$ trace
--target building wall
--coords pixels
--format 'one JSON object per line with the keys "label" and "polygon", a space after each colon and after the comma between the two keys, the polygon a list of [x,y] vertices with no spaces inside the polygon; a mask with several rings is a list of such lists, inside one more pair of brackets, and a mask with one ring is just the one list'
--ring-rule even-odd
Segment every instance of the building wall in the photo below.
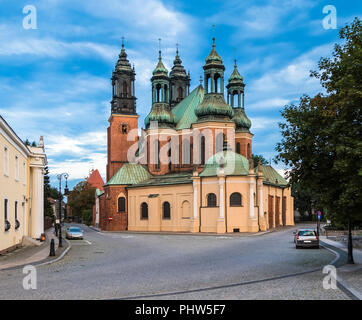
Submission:
{"label": "building wall", "polygon": [[104,189],[105,193],[99,198],[99,207],[100,211],[99,224],[100,229],[107,231],[123,231],[127,230],[128,208],[126,200],[126,212],[118,212],[118,196],[124,196],[127,200],[127,191],[125,186],[105,186]]}
{"label": "building wall", "polygon": [[[27,205],[26,201],[27,195],[27,156],[22,149],[22,148],[17,145],[16,141],[13,140],[1,130],[0,139],[0,222],[0,252],[4,250],[18,245],[21,243],[23,236],[26,232],[27,214]],[[8,203],[7,216],[11,226],[9,230],[5,232],[5,200],[6,198]],[[19,228],[15,230],[15,202],[17,202],[17,219],[20,224]],[[5,147],[8,149],[8,169],[5,173]],[[18,169],[16,174],[16,162],[15,157],[18,157]]]}
{"label": "building wall", "polygon": [[[159,186],[133,188],[129,188],[128,191],[129,215],[128,220],[128,230],[135,231],[163,231],[186,232],[190,232],[190,222],[192,218],[193,198],[193,189],[192,184],[171,185]],[[165,201],[169,202],[171,206],[171,219],[163,219],[162,208],[163,204]],[[148,220],[141,219],[141,205],[144,201],[148,204]],[[154,197],[148,197],[151,195],[159,195]]]}

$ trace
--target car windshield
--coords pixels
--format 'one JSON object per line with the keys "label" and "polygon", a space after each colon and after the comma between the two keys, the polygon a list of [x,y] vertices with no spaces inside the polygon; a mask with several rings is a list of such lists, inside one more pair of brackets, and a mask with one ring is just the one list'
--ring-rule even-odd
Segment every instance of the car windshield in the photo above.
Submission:
{"label": "car windshield", "polygon": [[81,232],[80,228],[70,228],[69,231],[72,232]]}
{"label": "car windshield", "polygon": [[301,230],[303,231],[299,231],[298,234],[300,236],[313,236],[317,235],[315,233],[315,231],[311,230]]}

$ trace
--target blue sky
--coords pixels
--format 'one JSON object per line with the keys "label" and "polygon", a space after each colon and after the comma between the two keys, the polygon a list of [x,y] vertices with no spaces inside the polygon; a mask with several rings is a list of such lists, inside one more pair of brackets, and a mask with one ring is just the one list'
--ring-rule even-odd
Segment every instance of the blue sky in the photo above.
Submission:
{"label": "blue sky", "polygon": [[[254,134],[253,153],[262,154],[268,159],[275,156],[274,146],[280,139],[278,124],[281,120],[280,111],[285,104],[297,101],[302,94],[312,95],[321,90],[319,82],[309,77],[309,70],[315,69],[320,56],[329,56],[334,43],[338,41],[338,29],[325,30],[322,25],[323,14],[322,10],[325,5],[334,5],[337,10],[337,28],[362,15],[362,4],[357,1],[315,1],[303,0],[247,1],[239,0],[221,1],[101,0],[73,1],[68,0],[10,1],[0,0],[0,113],[22,139],[38,140],[40,135],[44,136],[50,171],[54,183],[54,174],[67,171],[70,175],[71,186],[88,175],[90,169],[98,168],[105,177],[106,153],[106,130],[110,113],[111,88],[110,78],[121,47],[121,37],[125,36],[125,44],[130,62],[135,64],[136,80],[137,111],[140,115],[139,126],[143,126],[143,120],[151,108],[150,76],[158,58],[158,38],[162,39],[163,60],[169,71],[175,54],[175,45],[179,42],[179,51],[185,67],[192,75],[191,89],[198,85],[205,58],[211,50],[212,36],[216,37],[216,48],[226,67],[225,78],[230,76],[235,56],[246,85],[246,113],[252,121],[251,130]],[[23,29],[23,6],[33,4],[37,11],[37,29]]]}

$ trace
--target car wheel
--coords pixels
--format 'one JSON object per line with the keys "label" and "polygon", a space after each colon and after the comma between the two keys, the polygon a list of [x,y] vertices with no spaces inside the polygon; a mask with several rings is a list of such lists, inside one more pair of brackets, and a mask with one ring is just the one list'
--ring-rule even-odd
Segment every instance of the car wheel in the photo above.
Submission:
{"label": "car wheel", "polygon": [[296,244],[296,249],[299,249],[301,247],[297,245]]}

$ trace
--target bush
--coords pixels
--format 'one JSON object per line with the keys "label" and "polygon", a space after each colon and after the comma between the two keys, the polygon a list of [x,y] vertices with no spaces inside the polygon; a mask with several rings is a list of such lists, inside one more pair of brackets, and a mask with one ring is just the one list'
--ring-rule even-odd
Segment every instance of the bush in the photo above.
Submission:
{"label": "bush", "polygon": [[92,223],[93,217],[93,213],[92,209],[86,209],[82,211],[82,215],[83,223],[87,225],[88,226],[90,226]]}

